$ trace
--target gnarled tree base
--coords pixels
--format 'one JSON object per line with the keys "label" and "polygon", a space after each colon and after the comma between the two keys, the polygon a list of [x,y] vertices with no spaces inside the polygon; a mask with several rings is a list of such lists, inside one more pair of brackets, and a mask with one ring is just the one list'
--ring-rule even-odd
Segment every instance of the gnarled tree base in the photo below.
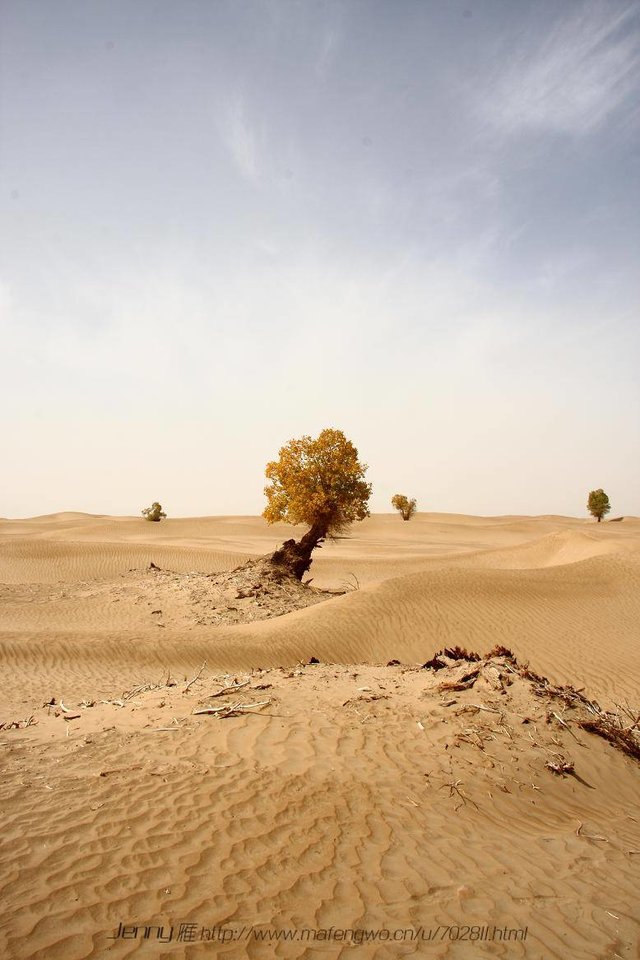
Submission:
{"label": "gnarled tree base", "polygon": [[284,575],[294,576],[299,582],[311,565],[311,555],[314,549],[320,546],[327,532],[322,526],[315,526],[299,541],[291,539],[284,542],[281,547],[272,554],[270,561],[276,567],[281,569]]}

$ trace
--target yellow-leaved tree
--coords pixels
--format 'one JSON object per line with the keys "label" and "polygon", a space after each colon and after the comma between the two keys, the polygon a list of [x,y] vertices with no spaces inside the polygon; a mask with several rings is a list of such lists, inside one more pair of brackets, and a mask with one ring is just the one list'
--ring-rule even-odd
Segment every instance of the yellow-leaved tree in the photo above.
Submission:
{"label": "yellow-leaved tree", "polygon": [[415,498],[410,499],[404,495],[397,494],[392,497],[391,503],[394,508],[399,511],[404,521],[409,521],[417,509],[417,502]]}
{"label": "yellow-leaved tree", "polygon": [[272,562],[300,580],[311,564],[311,553],[327,535],[335,534],[347,528],[353,522],[369,516],[367,504],[373,487],[363,479],[368,466],[359,462],[357,449],[340,430],[326,428],[314,439],[308,436],[291,441],[279,450],[279,459],[266,464],[266,477],[269,482],[264,491],[269,503],[262,514],[269,523],[283,521],[293,524],[306,524],[310,528],[300,541],[288,540],[271,557]]}

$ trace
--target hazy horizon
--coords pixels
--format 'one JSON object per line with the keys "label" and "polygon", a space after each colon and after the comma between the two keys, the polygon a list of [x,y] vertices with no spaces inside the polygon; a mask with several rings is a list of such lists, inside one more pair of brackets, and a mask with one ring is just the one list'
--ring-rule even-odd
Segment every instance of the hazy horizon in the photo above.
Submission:
{"label": "hazy horizon", "polygon": [[[586,520],[593,523],[598,522],[585,511],[586,515],[552,514],[471,514],[458,511],[424,511],[418,510],[408,523],[412,522],[420,516],[457,516],[484,519],[520,518],[527,519],[538,519],[548,517],[557,517],[561,519],[576,520]],[[15,522],[41,519],[45,517],[68,514],[101,518],[106,517],[117,519],[145,519],[139,514],[109,514],[79,510],[62,510],[44,514],[26,516],[0,517],[0,520]],[[261,514],[212,514],[208,515],[174,514],[168,514],[165,520],[159,522],[163,524],[170,520],[227,519],[250,519],[261,518]],[[357,536],[357,531],[361,521],[354,521],[340,538]],[[371,511],[371,519],[383,516],[398,517],[397,511]],[[624,520],[635,520],[640,518],[634,515],[624,515]],[[613,519],[613,515],[604,518],[602,522],[606,523]]]}
{"label": "hazy horizon", "polygon": [[320,2],[169,0],[5,1],[0,10],[0,297],[3,466],[0,517],[27,517],[67,511],[133,516],[157,498],[170,516],[257,515],[264,509],[264,468],[289,439],[336,426],[356,445],[373,487],[371,512],[388,513],[395,492],[417,497],[420,512],[586,517],[589,490],[604,487],[614,515],[640,516],[640,376],[639,273],[640,7],[637,3],[494,0]]}

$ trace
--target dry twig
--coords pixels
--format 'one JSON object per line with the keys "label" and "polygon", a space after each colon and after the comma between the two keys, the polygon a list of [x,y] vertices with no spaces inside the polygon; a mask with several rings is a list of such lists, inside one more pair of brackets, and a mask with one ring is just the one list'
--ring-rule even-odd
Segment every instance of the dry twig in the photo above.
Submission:
{"label": "dry twig", "polygon": [[449,797],[456,795],[461,799],[462,803],[457,805],[455,809],[457,810],[461,805],[466,805],[467,801],[473,804],[476,809],[479,809],[475,801],[465,795],[460,788],[463,780],[457,779],[459,780],[449,782],[441,785],[440,789],[447,787],[450,789]]}
{"label": "dry twig", "polygon": [[564,776],[575,772],[574,764],[572,761],[568,761],[559,755],[557,762],[549,760],[545,762],[545,767],[558,775]]}
{"label": "dry twig", "polygon": [[0,730],[22,729],[38,723],[37,722],[32,715],[27,718],[22,720],[0,722]]}
{"label": "dry twig", "polygon": [[249,713],[254,709],[258,709],[271,703],[270,699],[262,701],[250,703],[239,702],[212,707],[212,706],[202,708],[193,711],[194,715],[212,714],[222,718],[228,717],[247,712]]}
{"label": "dry twig", "polygon": [[192,685],[198,680],[206,666],[207,662],[205,659],[200,669],[196,675],[186,685],[183,692],[187,692]]}
{"label": "dry twig", "polygon": [[209,698],[214,698],[219,697],[230,692],[235,691],[241,689],[249,684],[251,680],[247,680],[240,683],[233,683],[223,687],[222,689],[213,693],[209,694]]}
{"label": "dry twig", "polygon": [[591,835],[582,833],[583,823],[580,821],[578,821],[579,825],[576,831],[576,836],[591,840],[598,841],[609,842],[607,838],[597,835]]}

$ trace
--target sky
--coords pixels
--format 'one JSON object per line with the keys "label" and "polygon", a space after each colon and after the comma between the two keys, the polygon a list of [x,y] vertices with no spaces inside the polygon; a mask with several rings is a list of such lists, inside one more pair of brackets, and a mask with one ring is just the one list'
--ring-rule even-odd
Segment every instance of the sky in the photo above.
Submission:
{"label": "sky", "polygon": [[264,508],[265,466],[290,439],[337,427],[356,445],[373,487],[372,512],[389,512],[393,493],[412,495],[423,512],[585,515],[588,490],[604,487],[615,515],[640,515],[640,271],[640,3],[569,0],[60,0],[2,0],[0,7],[0,517],[22,517],[69,510],[132,516],[157,499],[170,516],[257,514]]}

